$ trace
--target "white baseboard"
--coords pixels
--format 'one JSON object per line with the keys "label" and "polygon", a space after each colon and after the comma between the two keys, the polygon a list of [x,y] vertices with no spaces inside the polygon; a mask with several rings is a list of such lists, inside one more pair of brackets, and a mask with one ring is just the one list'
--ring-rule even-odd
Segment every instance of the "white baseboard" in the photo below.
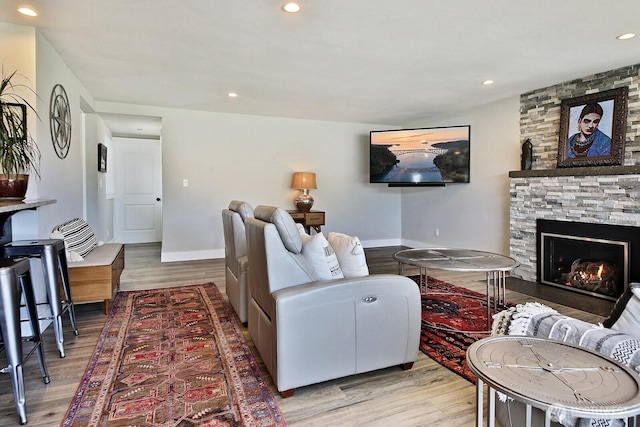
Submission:
{"label": "white baseboard", "polygon": [[[208,259],[217,259],[225,257],[225,249],[209,249],[211,250],[174,252],[161,252],[161,262],[174,262]],[[420,248],[432,246],[421,242],[408,240],[394,239],[385,239],[381,240],[369,240],[361,241],[364,248],[370,248],[396,246],[406,246],[412,248]]]}
{"label": "white baseboard", "polygon": [[400,239],[387,239],[383,240],[371,240],[361,241],[363,247],[366,248],[387,247],[390,246],[399,246],[401,243]]}
{"label": "white baseboard", "polygon": [[216,259],[225,257],[225,249],[215,249],[213,250],[192,251],[176,252],[161,252],[161,262],[170,262],[187,261],[207,259]]}
{"label": "white baseboard", "polygon": [[419,248],[434,247],[431,245],[427,244],[423,242],[416,241],[405,239],[403,239],[401,244],[404,246],[411,248]]}

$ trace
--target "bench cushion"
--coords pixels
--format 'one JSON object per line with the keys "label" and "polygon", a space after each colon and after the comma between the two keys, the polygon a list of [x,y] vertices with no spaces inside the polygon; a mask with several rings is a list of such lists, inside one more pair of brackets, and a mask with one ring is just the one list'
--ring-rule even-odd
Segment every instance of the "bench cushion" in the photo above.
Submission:
{"label": "bench cushion", "polygon": [[86,255],[82,261],[70,263],[68,264],[68,268],[83,267],[110,265],[119,253],[123,245],[120,243],[109,243],[101,246],[96,246],[90,253]]}

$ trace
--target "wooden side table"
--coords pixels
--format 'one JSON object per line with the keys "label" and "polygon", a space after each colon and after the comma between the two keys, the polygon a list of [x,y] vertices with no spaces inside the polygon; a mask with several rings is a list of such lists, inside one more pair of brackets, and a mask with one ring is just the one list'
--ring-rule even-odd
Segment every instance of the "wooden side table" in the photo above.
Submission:
{"label": "wooden side table", "polygon": [[483,381],[489,386],[489,426],[495,426],[495,394],[496,390],[526,405],[526,425],[531,426],[531,408],[535,407],[545,411],[545,426],[549,426],[552,412],[562,410],[580,418],[613,419],[632,418],[640,414],[640,379],[634,371],[610,358],[588,349],[563,342],[534,337],[516,336],[497,336],[476,341],[467,349],[467,362],[471,370],[477,377],[477,427],[483,427]]}
{"label": "wooden side table", "polygon": [[306,232],[310,233],[312,227],[316,233],[321,233],[321,228],[325,223],[325,211],[316,211],[312,210],[310,211],[290,210],[288,211],[296,223],[302,224]]}

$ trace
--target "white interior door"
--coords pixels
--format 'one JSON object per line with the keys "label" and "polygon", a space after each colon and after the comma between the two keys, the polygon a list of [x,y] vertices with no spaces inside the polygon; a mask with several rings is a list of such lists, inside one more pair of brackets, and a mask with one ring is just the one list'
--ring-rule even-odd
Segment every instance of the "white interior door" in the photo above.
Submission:
{"label": "white interior door", "polygon": [[113,138],[115,155],[115,174],[116,188],[114,220],[114,237],[117,242],[124,243],[137,243],[160,242],[162,235],[162,175],[161,144],[159,140],[149,140],[129,138]]}

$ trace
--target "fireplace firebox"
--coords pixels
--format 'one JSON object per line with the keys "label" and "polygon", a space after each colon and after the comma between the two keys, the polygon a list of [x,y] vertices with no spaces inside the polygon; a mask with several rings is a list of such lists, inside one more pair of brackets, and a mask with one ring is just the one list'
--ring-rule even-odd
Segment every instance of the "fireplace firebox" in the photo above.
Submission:
{"label": "fireplace firebox", "polygon": [[639,279],[638,262],[640,255],[640,228],[635,227],[537,219],[537,279],[539,283],[555,286],[609,300],[616,300],[622,293],[630,281]]}

